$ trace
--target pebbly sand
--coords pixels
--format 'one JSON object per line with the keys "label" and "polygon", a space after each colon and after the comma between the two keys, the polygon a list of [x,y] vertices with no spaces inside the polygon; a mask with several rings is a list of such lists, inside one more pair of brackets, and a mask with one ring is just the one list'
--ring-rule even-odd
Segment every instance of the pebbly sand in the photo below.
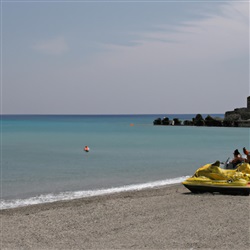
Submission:
{"label": "pebbly sand", "polygon": [[0,211],[1,221],[1,249],[238,249],[250,249],[250,196],[237,196],[214,194],[192,194],[180,184],[161,188],[115,194],[47,204],[37,205]]}

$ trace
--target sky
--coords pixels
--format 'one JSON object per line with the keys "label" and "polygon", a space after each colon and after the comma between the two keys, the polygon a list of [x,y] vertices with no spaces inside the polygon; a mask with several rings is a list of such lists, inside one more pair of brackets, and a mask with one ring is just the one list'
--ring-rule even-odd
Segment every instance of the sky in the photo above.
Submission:
{"label": "sky", "polygon": [[191,1],[185,0],[163,1],[100,1],[57,1],[1,0],[1,114],[178,114],[199,113],[203,114],[224,113],[235,108],[246,107],[246,99],[250,94],[249,79],[249,1],[221,1],[207,0]]}

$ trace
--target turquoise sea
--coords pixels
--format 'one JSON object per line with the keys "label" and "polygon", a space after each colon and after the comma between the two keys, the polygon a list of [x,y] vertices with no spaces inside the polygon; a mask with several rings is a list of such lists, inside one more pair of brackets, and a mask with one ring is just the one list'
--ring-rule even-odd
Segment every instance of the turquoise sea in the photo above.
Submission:
{"label": "turquoise sea", "polygon": [[[153,121],[157,118],[166,116],[171,119],[176,117],[182,120],[194,118],[196,114],[182,115],[153,114],[155,115],[1,115],[1,209],[33,204],[63,200],[123,191],[179,183],[189,176],[193,175],[196,169],[207,163],[218,160],[223,161],[232,156],[234,149],[238,148],[241,153],[244,146],[249,148],[250,128],[244,128],[169,126],[154,126]],[[83,149],[86,144],[90,147],[90,152],[86,153]],[[217,115],[210,115],[223,117],[222,113]]]}

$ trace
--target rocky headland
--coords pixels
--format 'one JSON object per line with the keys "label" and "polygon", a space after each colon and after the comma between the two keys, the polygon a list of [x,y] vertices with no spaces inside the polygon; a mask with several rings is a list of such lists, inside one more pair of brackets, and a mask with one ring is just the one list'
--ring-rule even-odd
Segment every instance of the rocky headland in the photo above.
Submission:
{"label": "rocky headland", "polygon": [[152,123],[155,125],[171,125],[178,126],[182,125],[189,126],[206,126],[227,127],[250,127],[250,96],[248,96],[247,99],[247,107],[237,108],[232,111],[226,111],[224,117],[224,118],[208,116],[204,118],[201,114],[197,114],[192,120],[186,120],[182,121],[178,118],[173,118],[175,119],[171,120],[167,117],[162,118],[158,118]]}

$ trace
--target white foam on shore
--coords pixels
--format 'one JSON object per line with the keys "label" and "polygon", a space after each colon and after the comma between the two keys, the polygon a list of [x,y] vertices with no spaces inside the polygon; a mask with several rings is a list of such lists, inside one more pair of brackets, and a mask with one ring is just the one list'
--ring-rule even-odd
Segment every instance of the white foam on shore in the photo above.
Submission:
{"label": "white foam on shore", "polygon": [[0,205],[0,210],[32,205],[45,203],[49,203],[57,201],[61,201],[77,199],[81,198],[97,196],[123,192],[129,191],[133,191],[164,186],[174,184],[180,183],[190,176],[181,177],[170,179],[163,180],[152,182],[140,184],[128,185],[120,187],[116,187],[112,188],[95,190],[79,191],[68,192],[64,192],[57,194],[52,194],[54,193],[49,194],[41,195],[25,199],[5,200],[1,200]]}

